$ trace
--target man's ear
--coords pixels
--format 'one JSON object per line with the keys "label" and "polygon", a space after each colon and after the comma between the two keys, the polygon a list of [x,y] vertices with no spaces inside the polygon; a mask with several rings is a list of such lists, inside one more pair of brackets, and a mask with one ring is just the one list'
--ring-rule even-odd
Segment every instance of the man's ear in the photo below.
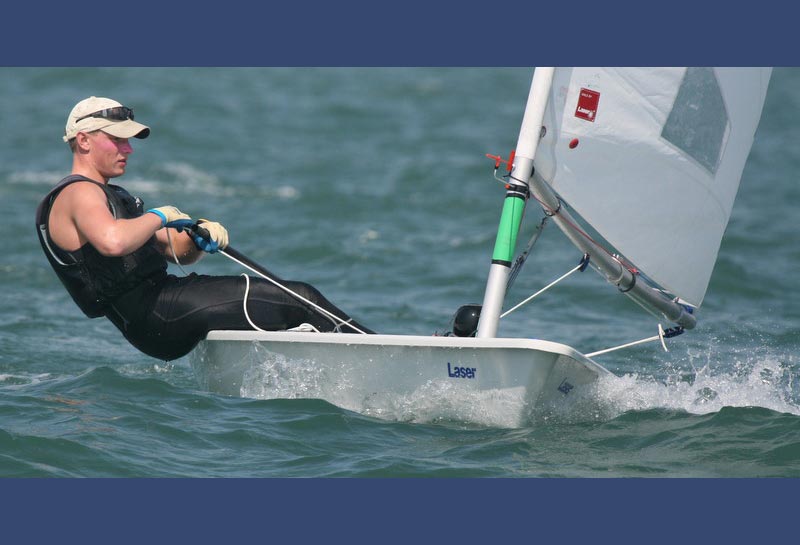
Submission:
{"label": "man's ear", "polygon": [[77,132],[75,139],[76,149],[84,152],[88,152],[90,147],[90,138],[88,133],[82,132]]}

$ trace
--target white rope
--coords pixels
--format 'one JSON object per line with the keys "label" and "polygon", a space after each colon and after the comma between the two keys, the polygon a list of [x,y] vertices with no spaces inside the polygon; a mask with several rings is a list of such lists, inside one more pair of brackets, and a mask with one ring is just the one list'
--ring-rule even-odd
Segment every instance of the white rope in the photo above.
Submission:
{"label": "white rope", "polygon": [[[262,332],[267,332],[267,331],[257,326],[250,317],[247,308],[247,301],[249,296],[250,284],[249,276],[245,273],[240,274],[246,279],[246,286],[243,301],[243,311],[247,321],[254,330]],[[307,323],[304,323],[296,327],[288,330],[289,331],[320,332],[317,328],[312,325]]]}
{"label": "white rope", "polygon": [[502,318],[534,299],[536,297],[579,270],[583,267],[583,262],[574,268],[529,297],[516,305],[502,314],[501,314],[500,318]]}
{"label": "white rope", "polygon": [[185,276],[189,274],[183,269],[183,268],[176,254],[172,241],[170,231],[172,230],[168,227],[166,231],[167,233],[168,243],[173,257],[176,264]]}
{"label": "white rope", "polygon": [[599,355],[625,348],[649,342],[652,342],[660,340],[663,348],[665,352],[669,352],[664,341],[664,331],[660,323],[658,326],[659,334],[654,336],[629,343],[587,354],[584,355],[589,358]]}
{"label": "white rope", "polygon": [[248,313],[247,308],[247,302],[249,294],[250,285],[249,276],[243,272],[242,275],[246,281],[246,285],[245,292],[243,300],[243,308],[244,314],[248,322],[251,326],[254,329],[261,332],[265,332],[267,331],[258,327],[251,319]]}

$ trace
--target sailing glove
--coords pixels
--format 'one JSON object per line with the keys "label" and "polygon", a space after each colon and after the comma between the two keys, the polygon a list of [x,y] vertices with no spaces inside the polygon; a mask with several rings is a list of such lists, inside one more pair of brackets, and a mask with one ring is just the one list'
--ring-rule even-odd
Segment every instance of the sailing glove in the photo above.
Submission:
{"label": "sailing glove", "polygon": [[180,233],[185,228],[189,227],[195,223],[188,214],[183,213],[174,206],[164,206],[162,207],[147,210],[147,212],[155,214],[161,218],[162,222],[162,227],[168,227],[177,229]]}
{"label": "sailing glove", "polygon": [[228,245],[228,232],[220,223],[211,221],[204,219],[197,220],[197,227],[195,232],[192,236],[195,244],[199,249],[209,253],[214,253],[221,249],[225,249]]}

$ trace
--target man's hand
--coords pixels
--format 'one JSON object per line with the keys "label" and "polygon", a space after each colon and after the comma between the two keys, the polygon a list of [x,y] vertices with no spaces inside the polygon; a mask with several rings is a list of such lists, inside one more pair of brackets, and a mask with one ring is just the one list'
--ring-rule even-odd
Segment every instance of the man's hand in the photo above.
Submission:
{"label": "man's hand", "polygon": [[213,253],[228,246],[228,232],[220,223],[211,221],[204,219],[197,220],[197,230],[192,236],[196,246],[200,249],[209,253]]}
{"label": "man's hand", "polygon": [[180,210],[173,206],[164,206],[162,207],[147,210],[148,213],[152,213],[160,217],[162,221],[162,227],[168,227],[177,229],[179,232],[188,227],[194,224],[194,222],[189,215],[181,212]]}

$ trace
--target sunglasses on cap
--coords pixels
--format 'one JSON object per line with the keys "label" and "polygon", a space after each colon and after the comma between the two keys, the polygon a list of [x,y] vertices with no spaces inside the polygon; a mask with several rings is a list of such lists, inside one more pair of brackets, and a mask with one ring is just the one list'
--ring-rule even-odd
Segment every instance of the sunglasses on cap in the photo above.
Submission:
{"label": "sunglasses on cap", "polygon": [[134,120],[134,114],[132,109],[124,106],[114,107],[101,110],[81,117],[75,120],[75,124],[86,118],[105,118],[116,121]]}

